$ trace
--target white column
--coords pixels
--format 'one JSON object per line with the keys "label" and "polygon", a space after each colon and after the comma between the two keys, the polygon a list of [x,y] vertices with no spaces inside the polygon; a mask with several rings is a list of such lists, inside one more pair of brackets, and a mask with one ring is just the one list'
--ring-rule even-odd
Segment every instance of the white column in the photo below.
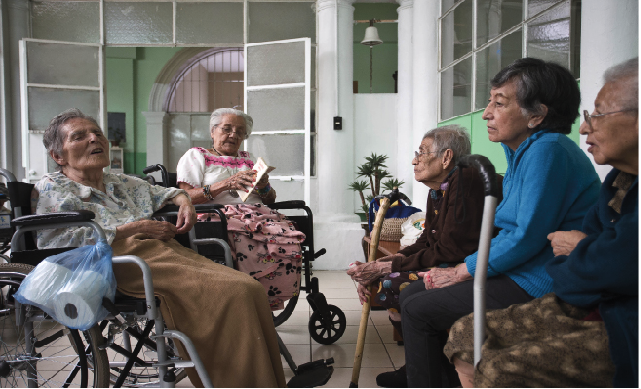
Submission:
{"label": "white column", "polygon": [[[437,126],[438,88],[438,20],[440,9],[440,1],[414,1],[413,10],[413,77],[412,82],[413,86],[412,115],[413,126],[412,147],[417,148],[425,132]],[[419,207],[424,208],[429,190],[425,185],[413,184],[412,200]]]}
{"label": "white column", "polygon": [[6,158],[7,162],[6,168],[12,171],[18,180],[22,180],[25,176],[22,160],[21,117],[20,92],[19,39],[30,37],[29,28],[29,2],[25,0],[8,0],[6,5],[7,16],[3,15],[2,38],[4,42],[3,49],[3,66],[8,67],[4,70],[6,84],[2,86],[6,92],[6,100],[2,102],[5,108],[6,117],[2,117],[2,125],[10,125],[5,129],[8,136],[4,141],[2,153],[7,152]]}
{"label": "white column", "polygon": [[[581,72],[580,76],[581,90],[581,111],[587,109],[590,113],[594,108],[594,101],[598,92],[603,85],[603,74],[607,68],[620,63],[628,59],[638,56],[638,14],[638,0],[612,0],[608,1],[594,0],[583,0],[581,10],[581,55],[580,64]],[[602,180],[611,169],[610,165],[599,166],[594,164]],[[594,162],[591,154],[587,153],[586,137],[581,135],[581,146]],[[583,116],[579,119],[583,122]]]}
{"label": "white column", "polygon": [[[158,164],[163,164],[166,168],[169,160],[168,155],[168,150],[167,145],[169,141],[167,134],[167,125],[169,117],[165,112],[141,112],[145,117],[147,130],[146,134],[147,142],[146,166]],[[161,180],[159,172],[152,175],[157,181]]]}
{"label": "white column", "polygon": [[[413,6],[414,0],[396,0],[400,5],[397,10],[398,14],[398,74],[397,121],[398,125],[397,132],[397,178],[405,183],[401,189],[408,197],[412,197],[414,181],[413,169],[411,163],[413,156],[413,151],[419,147],[412,143],[413,135],[412,125],[413,99],[413,89],[412,85],[413,73],[413,49],[412,45],[413,19]],[[423,208],[424,204],[420,201],[416,206]]]}
{"label": "white column", "polygon": [[[328,253],[314,265],[318,269],[346,269],[349,263],[356,259],[363,259],[363,254],[360,241],[364,233],[360,227],[359,218],[355,213],[352,193],[347,190],[349,183],[353,181],[355,168],[354,151],[353,54],[353,0],[318,0],[316,8],[318,33],[317,37],[318,113],[317,160],[318,214],[314,215],[315,247],[325,247]],[[342,130],[333,130],[333,119],[336,115],[342,117]]]}

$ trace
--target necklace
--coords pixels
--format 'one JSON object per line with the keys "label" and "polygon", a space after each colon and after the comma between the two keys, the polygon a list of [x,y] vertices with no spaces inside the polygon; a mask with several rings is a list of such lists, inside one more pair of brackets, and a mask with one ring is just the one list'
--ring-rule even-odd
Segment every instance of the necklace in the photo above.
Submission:
{"label": "necklace", "polygon": [[[230,196],[234,198],[238,198],[240,197],[236,190],[234,190],[230,189],[228,192]],[[223,155],[214,148],[212,144],[212,148],[219,156],[223,157]]]}

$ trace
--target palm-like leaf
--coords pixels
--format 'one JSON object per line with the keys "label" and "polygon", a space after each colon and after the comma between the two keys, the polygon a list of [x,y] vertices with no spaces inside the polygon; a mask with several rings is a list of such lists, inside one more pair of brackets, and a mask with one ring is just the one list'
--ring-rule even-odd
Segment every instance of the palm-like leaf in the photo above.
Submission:
{"label": "palm-like leaf", "polygon": [[383,188],[387,191],[392,191],[395,187],[400,189],[400,188],[404,183],[404,181],[398,181],[400,180],[393,178],[395,179],[390,179],[384,182],[383,183]]}
{"label": "palm-like leaf", "polygon": [[361,191],[361,192],[368,189],[370,184],[365,181],[355,181],[351,183],[348,188],[351,190],[356,191]]}
{"label": "palm-like leaf", "polygon": [[387,167],[384,163],[389,158],[385,155],[380,155],[380,156],[374,153],[372,153],[370,157],[366,157],[366,159],[373,169],[378,170],[380,170],[377,168],[383,167]]}

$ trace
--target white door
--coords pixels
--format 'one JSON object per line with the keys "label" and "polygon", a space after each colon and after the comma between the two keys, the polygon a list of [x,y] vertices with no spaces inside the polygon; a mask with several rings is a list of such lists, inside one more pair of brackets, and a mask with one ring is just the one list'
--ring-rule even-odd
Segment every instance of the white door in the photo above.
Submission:
{"label": "white door", "polygon": [[105,126],[105,111],[103,79],[103,52],[100,44],[88,44],[30,39],[25,38],[20,41],[21,124],[22,134],[22,153],[27,182],[36,182],[46,173],[55,171],[56,164],[46,153],[42,141],[44,131],[53,117],[68,108],[79,108],[84,114],[94,117],[104,130]]}
{"label": "white door", "polygon": [[270,181],[277,193],[277,201],[294,200],[303,200],[310,205],[311,144],[311,110],[310,82],[311,78],[311,38],[306,38],[251,44],[245,45],[245,112],[254,118],[253,132],[245,144],[245,148],[256,157],[261,157],[270,165],[277,168],[270,175]]}

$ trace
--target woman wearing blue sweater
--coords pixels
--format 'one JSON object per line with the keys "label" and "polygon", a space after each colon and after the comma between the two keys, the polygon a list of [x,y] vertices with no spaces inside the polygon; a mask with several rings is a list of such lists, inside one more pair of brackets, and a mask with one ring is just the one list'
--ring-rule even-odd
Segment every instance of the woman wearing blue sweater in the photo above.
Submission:
{"label": "woman wearing blue sweater", "polygon": [[[586,212],[597,201],[600,185],[600,180],[586,154],[564,134],[570,134],[571,126],[579,114],[580,93],[576,81],[568,70],[559,65],[532,58],[525,58],[516,61],[500,71],[492,80],[489,102],[483,116],[487,123],[489,140],[502,143],[508,162],[508,168],[503,181],[504,198],[496,210],[495,225],[500,231],[491,243],[487,288],[487,309],[502,309],[514,304],[528,302],[552,291],[552,281],[544,266],[555,257],[546,235],[554,231],[579,229]],[[477,257],[476,253],[467,257],[464,264],[449,268],[436,268],[424,274],[424,284],[414,283],[404,289],[400,296],[405,347],[407,382],[398,382],[399,386],[406,384],[410,387],[439,387],[460,385],[455,370],[442,352],[447,336],[446,330],[458,319],[473,311],[473,282]]]}

